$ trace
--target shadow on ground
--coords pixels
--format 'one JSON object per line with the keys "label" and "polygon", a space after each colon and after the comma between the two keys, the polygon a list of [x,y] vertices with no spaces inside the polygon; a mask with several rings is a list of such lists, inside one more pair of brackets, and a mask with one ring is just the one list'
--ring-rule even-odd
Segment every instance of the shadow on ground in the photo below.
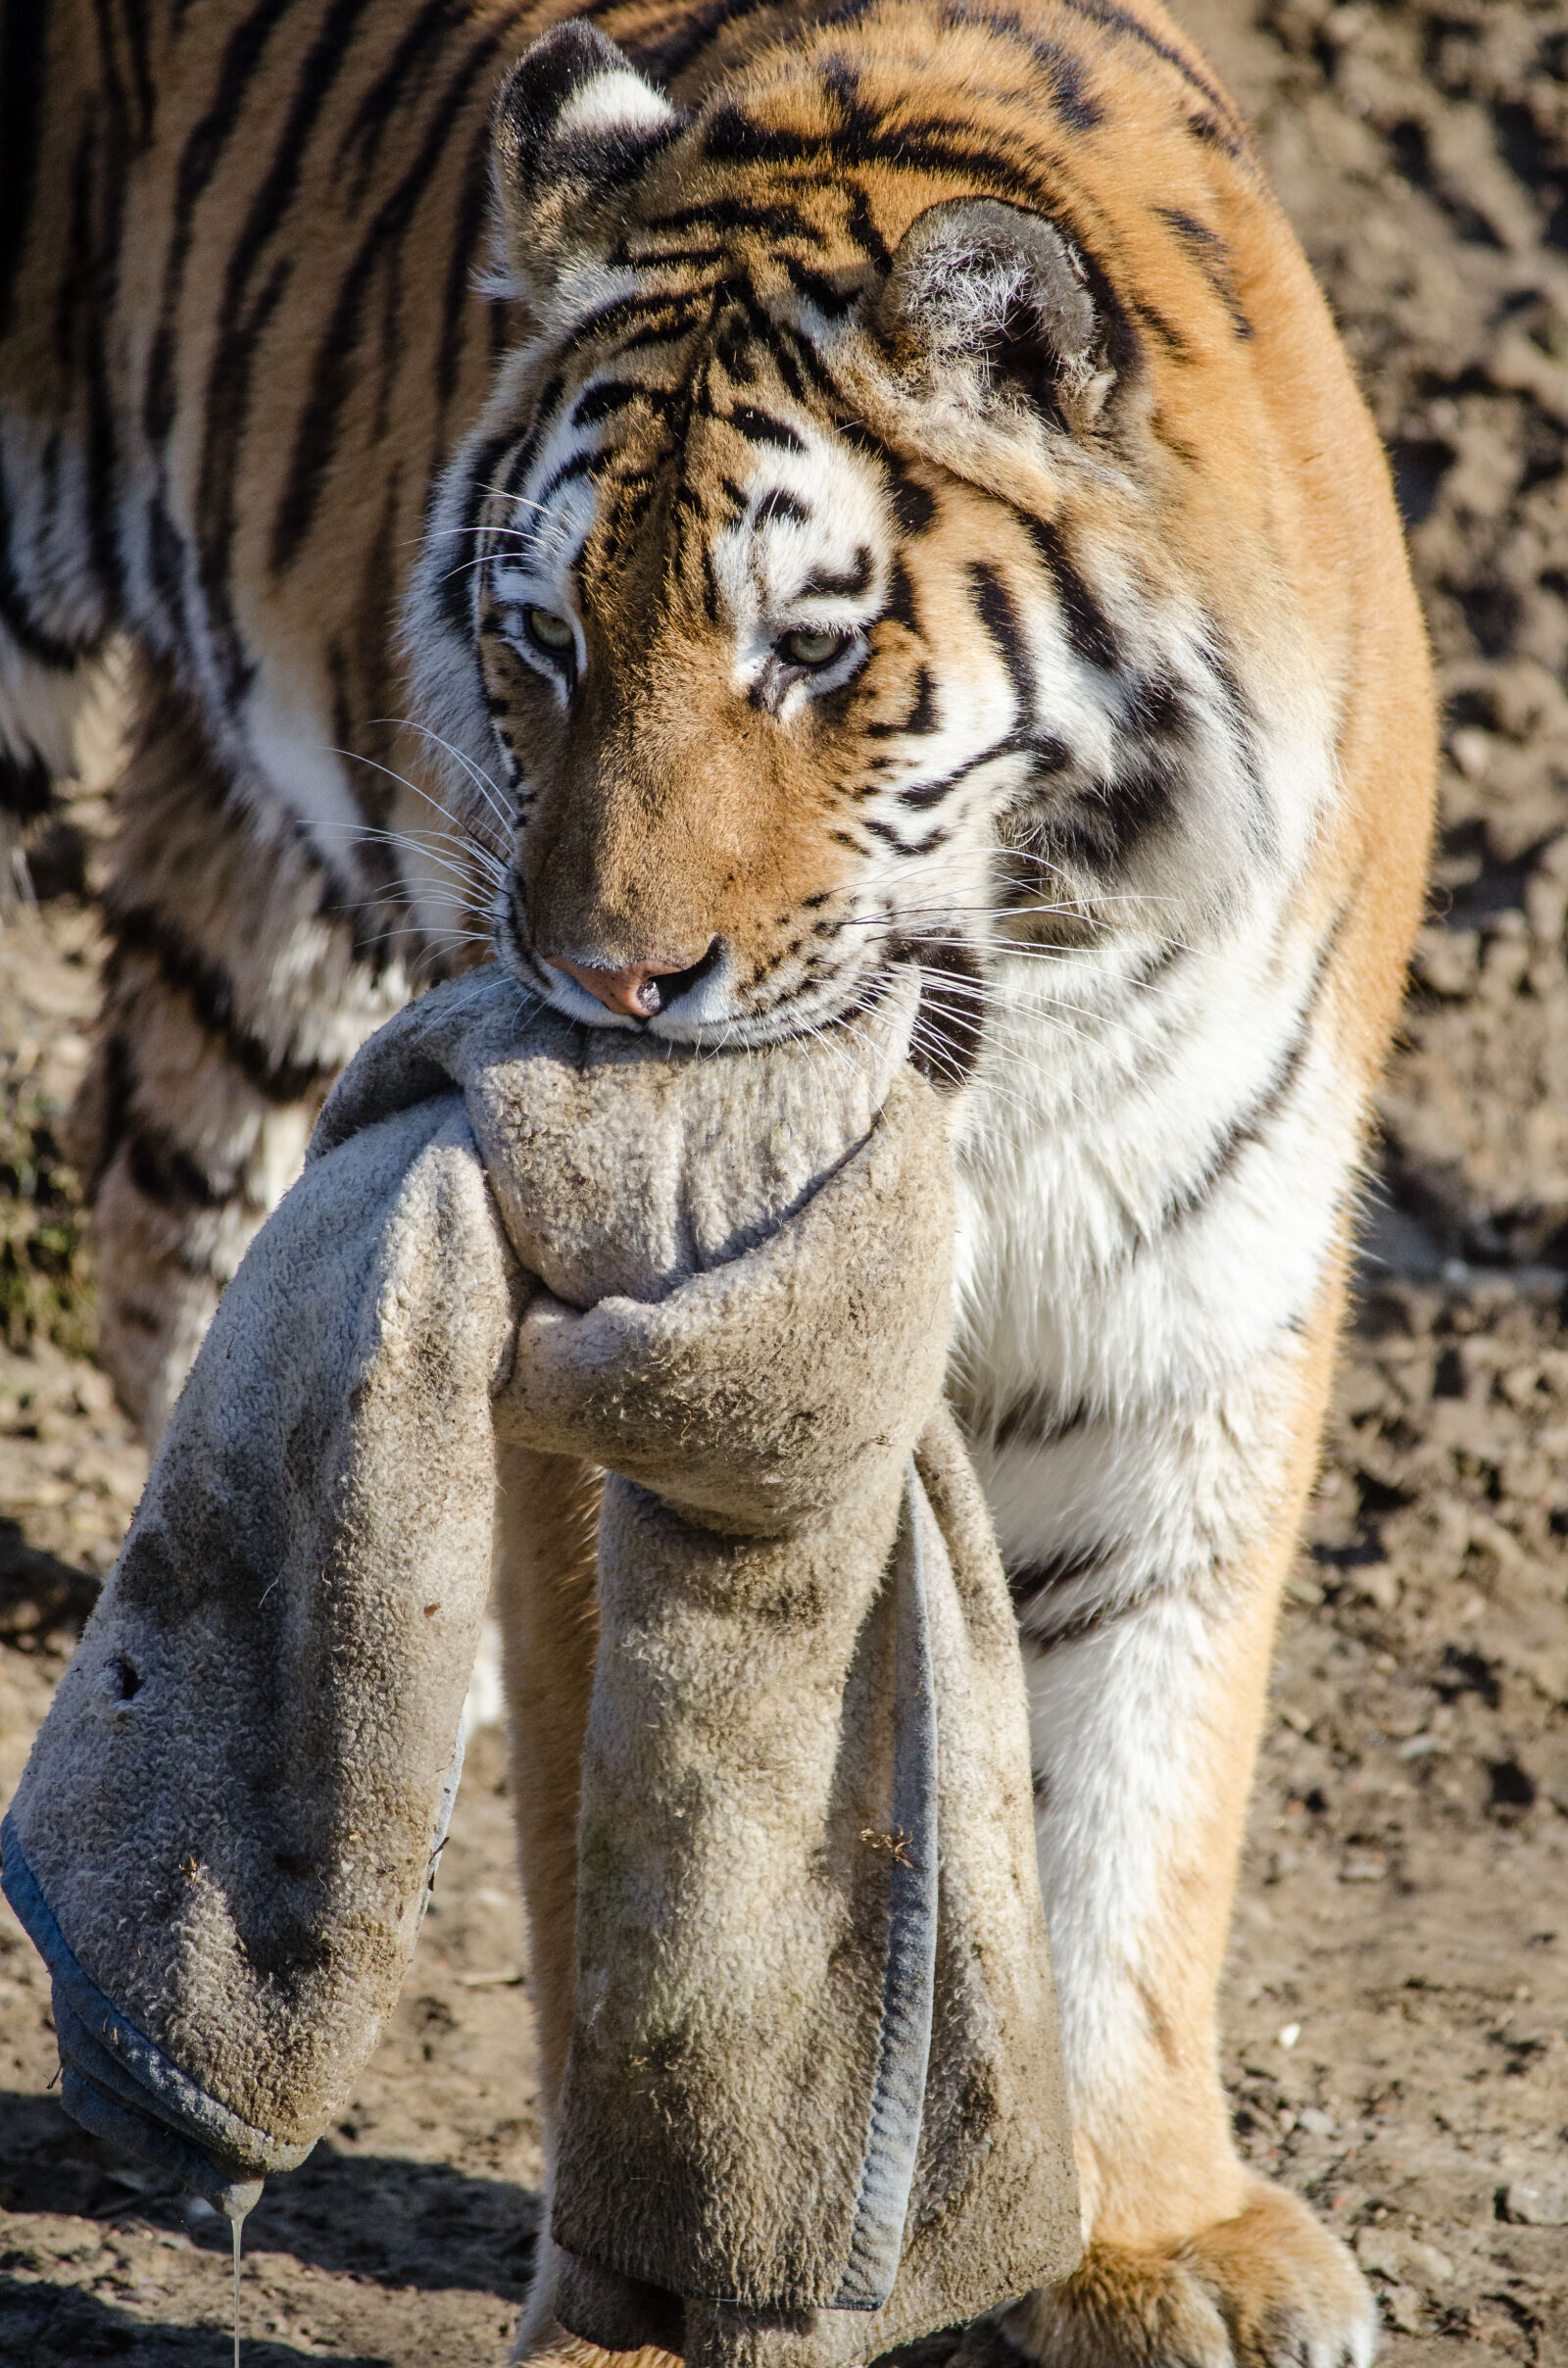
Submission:
{"label": "shadow on ground", "polygon": [[11,1517],[0,1517],[0,1641],[24,1651],[70,1653],[96,1601],[100,1583],[96,1577],[26,1542],[21,1523]]}
{"label": "shadow on ground", "polygon": [[[122,2368],[226,2368],[232,2357],[232,2337],[226,2329],[143,2321],[97,2298],[50,2283],[23,2282],[0,2273],[0,2365],[9,2368],[83,2368],[87,2362],[114,2361]],[[278,2342],[245,2340],[245,2368],[289,2368],[292,2363],[320,2362],[323,2354]],[[386,2360],[372,2353],[333,2353],[332,2368],[389,2368]]]}
{"label": "shadow on ground", "polygon": [[[530,2272],[540,2199],[523,2186],[463,2174],[445,2165],[346,2151],[323,2140],[300,2169],[271,2180],[244,2229],[245,2251],[286,2254],[301,2263],[402,2290],[467,2291],[520,2303]],[[201,2249],[228,2254],[227,2224],[83,2131],[48,2097],[0,2092],[0,2203],[24,2225],[30,2213],[69,2215],[108,2224],[132,2218],[170,2229],[185,2229]],[[22,2358],[7,2313],[14,2305],[0,2289],[0,2363]],[[19,2265],[0,2256],[0,2269]]]}

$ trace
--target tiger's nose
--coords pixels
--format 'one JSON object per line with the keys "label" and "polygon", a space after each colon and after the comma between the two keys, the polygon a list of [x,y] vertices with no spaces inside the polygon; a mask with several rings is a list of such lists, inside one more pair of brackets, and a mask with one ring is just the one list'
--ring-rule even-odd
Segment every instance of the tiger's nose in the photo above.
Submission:
{"label": "tiger's nose", "polygon": [[550,957],[548,965],[564,973],[612,1011],[638,1019],[652,1018],[711,966],[712,947],[700,962],[688,966],[651,962],[636,962],[613,968]]}

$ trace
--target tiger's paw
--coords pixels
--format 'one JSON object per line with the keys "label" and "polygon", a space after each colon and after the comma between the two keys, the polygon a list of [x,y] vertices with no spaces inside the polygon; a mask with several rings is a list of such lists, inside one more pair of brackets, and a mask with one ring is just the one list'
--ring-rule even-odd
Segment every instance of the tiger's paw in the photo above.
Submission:
{"label": "tiger's paw", "polygon": [[1369,2290],[1348,2249],[1289,2192],[1259,2185],[1243,2212],[1160,2252],[1093,2243],[1075,2274],[1057,2286],[1030,2294],[996,2321],[971,2328],[958,2347],[952,2368],[1017,2368],[1017,2354],[1042,2368],[1369,2368],[1376,2343],[1376,2311]]}

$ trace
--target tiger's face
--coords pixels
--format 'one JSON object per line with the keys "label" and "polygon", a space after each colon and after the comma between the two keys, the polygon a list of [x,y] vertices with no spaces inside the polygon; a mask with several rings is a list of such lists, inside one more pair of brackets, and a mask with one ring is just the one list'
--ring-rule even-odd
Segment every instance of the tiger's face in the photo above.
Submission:
{"label": "tiger's face", "polygon": [[900,962],[921,964],[930,1054],[960,1071],[975,1035],[989,956],[1020,938],[1077,950],[1114,939],[1146,954],[1221,905],[1250,862],[1281,855],[1256,726],[1215,617],[1198,612],[1151,525],[1138,458],[1148,439],[1148,368],[1124,307],[1068,231],[1015,203],[777,172],[759,179],[754,123],[713,110],[690,124],[597,32],[568,24],[522,60],[498,105],[497,148],[513,264],[538,333],[506,367],[485,421],[448,476],[412,616],[412,646],[426,710],[489,808],[473,819],[506,863],[492,919],[500,954],[524,983],[572,1017],[696,1043],[759,1043],[856,1012]]}
{"label": "tiger's face", "polygon": [[[794,397],[746,333],[739,304],[720,299],[689,361],[680,435],[673,435],[662,381],[638,378],[621,350],[594,356],[517,470],[517,491],[493,496],[484,522],[494,547],[478,621],[478,659],[516,828],[511,871],[496,913],[500,946],[520,975],[567,1012],[688,1040],[758,1041],[853,1011],[917,940],[945,962],[964,915],[988,897],[987,832],[1004,782],[995,753],[1018,731],[1018,707],[973,596],[972,566],[946,554],[977,547],[956,514],[939,537],[931,478]],[[962,698],[940,696],[942,674],[964,683]],[[978,496],[954,511],[997,509]]]}

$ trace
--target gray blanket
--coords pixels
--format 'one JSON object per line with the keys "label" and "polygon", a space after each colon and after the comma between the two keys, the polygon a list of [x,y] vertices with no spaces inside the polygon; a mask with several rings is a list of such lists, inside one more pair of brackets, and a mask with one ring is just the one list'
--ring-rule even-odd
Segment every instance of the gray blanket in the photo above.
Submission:
{"label": "gray blanket", "polygon": [[696,2361],[847,2363],[1063,2276],[1078,2253],[1077,2210],[1034,1853],[1024,1699],[1008,1598],[975,1480],[943,1402],[953,1217],[943,1105],[904,1061],[910,1012],[898,993],[850,1030],[758,1052],[696,1056],[527,1011],[496,970],[425,998],[366,1046],[326,1106],[304,1176],[257,1240],[203,1345],[117,1568],[61,1689],[3,1831],[5,1891],[51,1964],[69,2109],[233,2210],[310,2150],[373,2047],[405,1974],[456,1788],[458,1721],[499,1538],[529,1506],[496,1491],[498,1442],[587,1459],[607,1472],[599,1543],[599,1643],[581,1774],[574,2005],[534,2328],[560,2325],[612,2350],[656,2342]]}

